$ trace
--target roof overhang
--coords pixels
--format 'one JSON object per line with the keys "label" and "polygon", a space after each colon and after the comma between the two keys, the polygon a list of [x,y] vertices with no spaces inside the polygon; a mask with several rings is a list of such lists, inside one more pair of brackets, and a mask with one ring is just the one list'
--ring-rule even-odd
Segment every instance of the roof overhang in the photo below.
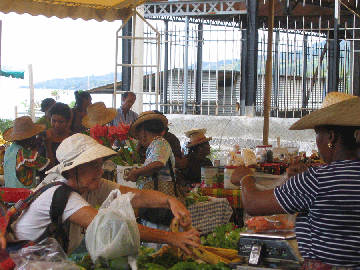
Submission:
{"label": "roof overhang", "polygon": [[125,20],[131,13],[136,6],[142,3],[146,2],[146,0],[55,0],[0,0],[0,12],[6,13],[13,12],[20,14],[25,14],[25,13],[36,16],[39,15],[43,15],[47,17],[52,17],[77,19],[102,21],[106,21]]}

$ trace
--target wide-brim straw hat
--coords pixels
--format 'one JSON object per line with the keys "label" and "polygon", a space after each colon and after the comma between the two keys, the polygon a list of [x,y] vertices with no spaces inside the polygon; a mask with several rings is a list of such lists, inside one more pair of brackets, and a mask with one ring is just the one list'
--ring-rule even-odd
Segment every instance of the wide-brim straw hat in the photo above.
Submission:
{"label": "wide-brim straw hat", "polygon": [[130,135],[134,138],[138,138],[138,135],[136,130],[139,125],[144,122],[150,120],[160,120],[164,125],[164,129],[166,129],[168,122],[167,118],[161,113],[152,111],[147,111],[142,113],[138,116],[138,117],[132,124],[129,131]]}
{"label": "wide-brim straw hat", "polygon": [[9,141],[18,141],[33,137],[34,136],[45,130],[45,125],[41,124],[37,124],[33,122],[31,118],[28,116],[24,116],[15,119],[12,127],[4,131],[3,136],[4,140]]}
{"label": "wide-brim straw hat", "polygon": [[97,102],[92,104],[87,107],[87,115],[83,118],[82,123],[85,127],[90,128],[91,128],[97,125],[101,125],[101,126],[106,124],[113,120],[116,117],[117,113],[117,109],[115,108],[107,108],[104,102]]}
{"label": "wide-brim straw hat", "polygon": [[190,140],[186,146],[188,148],[201,144],[208,141],[212,140],[212,137],[205,137],[206,129],[202,129],[194,128],[196,129],[192,129],[186,132],[185,133],[185,134]]}
{"label": "wide-brim straw hat", "polygon": [[56,157],[60,163],[45,173],[47,174],[52,173],[61,173],[76,167],[82,164],[88,163],[100,158],[109,158],[113,156],[117,155],[117,152],[109,148],[102,145],[92,138],[86,135],[79,133],[77,133],[63,140],[56,151]]}
{"label": "wide-brim straw hat", "polygon": [[336,92],[331,92],[325,97],[323,102],[321,108],[303,117],[292,125],[289,130],[294,130],[313,129],[317,126],[329,125],[346,126],[360,126],[360,98],[356,96],[344,93]]}

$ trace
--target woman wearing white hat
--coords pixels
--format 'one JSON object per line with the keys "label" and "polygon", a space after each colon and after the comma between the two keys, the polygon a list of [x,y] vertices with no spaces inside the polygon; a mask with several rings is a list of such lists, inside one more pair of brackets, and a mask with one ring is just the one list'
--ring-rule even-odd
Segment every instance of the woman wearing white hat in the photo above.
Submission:
{"label": "woman wearing white hat", "polygon": [[[103,203],[113,189],[118,189],[123,193],[133,192],[135,195],[131,202],[134,209],[145,207],[157,208],[159,207],[171,209],[174,215],[183,226],[189,225],[190,221],[190,215],[187,209],[177,199],[156,191],[148,191],[130,188],[118,185],[119,184],[100,178],[103,172],[102,167],[102,163],[106,159],[116,155],[116,152],[107,147],[103,146],[90,137],[82,134],[76,134],[69,137],[63,141],[57,150],[56,155],[60,163],[49,171],[47,176],[44,180],[41,185],[54,181],[61,181],[73,188],[76,192],[71,192],[62,216],[63,220],[70,221],[69,245],[68,250],[70,254],[81,242],[83,238],[82,230],[87,228],[92,221],[97,216],[97,211],[94,207]],[[50,215],[50,208],[54,192],[60,186],[54,186],[43,192],[29,207],[19,218],[13,227],[14,234],[18,240],[35,240],[39,238],[51,222]],[[141,241],[164,243],[180,247],[188,253],[190,252],[186,245],[198,246],[199,241],[199,236],[195,230],[184,233],[171,233],[148,228],[139,224],[139,229]]]}
{"label": "woman wearing white hat", "polygon": [[316,134],[316,142],[322,158],[327,165],[319,167],[313,167],[291,178],[283,185],[271,190],[261,191],[256,188],[254,176],[251,170],[243,165],[234,171],[231,181],[235,184],[241,185],[243,206],[245,211],[251,215],[290,214],[298,213],[296,220],[296,236],[300,253],[304,259],[303,269],[358,269],[360,263],[360,171],[360,98],[355,96],[336,92],[332,92],[325,97],[322,108],[303,117],[291,126],[290,130],[314,129]]}

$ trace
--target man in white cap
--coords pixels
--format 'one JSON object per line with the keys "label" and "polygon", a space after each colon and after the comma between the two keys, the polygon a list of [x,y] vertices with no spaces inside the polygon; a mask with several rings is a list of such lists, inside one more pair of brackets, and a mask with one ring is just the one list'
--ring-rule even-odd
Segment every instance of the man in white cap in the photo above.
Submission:
{"label": "man in white cap", "polygon": [[[70,222],[69,241],[68,253],[71,253],[81,242],[83,238],[82,230],[87,228],[97,214],[98,210],[94,208],[97,205],[101,205],[113,189],[119,189],[122,194],[130,192],[135,194],[131,202],[134,209],[154,207],[152,208],[166,208],[171,209],[176,219],[178,219],[181,225],[186,226],[190,224],[190,214],[184,205],[175,198],[156,191],[134,189],[100,178],[103,172],[102,167],[104,160],[117,154],[115,151],[100,144],[90,137],[82,134],[76,134],[69,137],[63,141],[57,150],[56,155],[60,164],[51,169],[41,185],[54,181],[61,181],[73,188],[77,192],[71,192],[66,206],[62,216],[62,219]],[[12,226],[15,236],[19,240],[35,240],[39,238],[51,222],[49,211],[54,193],[59,186],[55,186],[48,189],[41,194],[18,219],[16,223]],[[149,228],[142,225],[138,225],[141,241],[148,242],[164,243],[182,248],[186,252],[190,254],[190,250],[185,246],[188,245],[197,247],[200,242],[198,231],[192,230],[187,232],[177,233],[167,232]]]}
{"label": "man in white cap", "polygon": [[212,140],[212,137],[205,137],[206,129],[195,128],[184,133],[189,139],[187,146],[189,153],[184,156],[182,164],[180,170],[186,180],[188,185],[199,184],[201,181],[201,167],[209,166],[213,165],[210,159],[206,157],[210,154],[210,146],[209,141]]}

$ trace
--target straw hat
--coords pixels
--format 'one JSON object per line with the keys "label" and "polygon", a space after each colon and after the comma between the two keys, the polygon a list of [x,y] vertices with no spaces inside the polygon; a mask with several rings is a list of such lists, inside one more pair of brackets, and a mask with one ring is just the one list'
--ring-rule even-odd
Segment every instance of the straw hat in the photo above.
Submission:
{"label": "straw hat", "polygon": [[154,111],[147,111],[142,113],[138,116],[138,117],[132,124],[130,127],[130,128],[129,132],[132,137],[136,138],[138,137],[137,135],[136,128],[142,123],[149,120],[154,120],[156,119],[161,121],[164,125],[164,129],[166,128],[168,124],[168,120],[167,119],[162,113]]}
{"label": "straw hat", "polygon": [[322,104],[321,108],[303,117],[292,125],[289,130],[295,130],[312,129],[317,126],[326,125],[353,126],[360,126],[360,99],[356,96],[338,92],[330,92],[325,98]]}
{"label": "straw hat", "polygon": [[206,131],[206,129],[199,129],[195,128],[197,129],[192,129],[189,131],[185,132],[185,134],[190,140],[186,146],[188,148],[192,147],[199,144],[212,140],[212,137],[208,137],[208,139],[205,135]]}
{"label": "straw hat", "polygon": [[33,123],[32,119],[28,116],[24,116],[15,119],[12,127],[3,132],[3,136],[4,140],[9,141],[17,141],[22,140],[33,137],[34,136],[45,130],[45,126],[46,125]]}
{"label": "straw hat", "polygon": [[110,122],[111,121],[116,117],[117,113],[117,109],[113,108],[106,108],[106,105],[102,102],[97,102],[92,104],[87,107],[87,115],[83,118],[82,123],[85,127],[90,128],[91,128],[96,125],[104,125]]}
{"label": "straw hat", "polygon": [[53,173],[58,173],[60,174],[65,171],[69,170],[78,166],[95,160],[99,158],[103,158],[110,157],[117,154],[115,151],[98,143],[97,141],[90,137],[86,135],[80,133],[76,133],[62,141],[58,148],[56,152],[56,157],[60,163],[56,166],[46,172],[46,174]]}

